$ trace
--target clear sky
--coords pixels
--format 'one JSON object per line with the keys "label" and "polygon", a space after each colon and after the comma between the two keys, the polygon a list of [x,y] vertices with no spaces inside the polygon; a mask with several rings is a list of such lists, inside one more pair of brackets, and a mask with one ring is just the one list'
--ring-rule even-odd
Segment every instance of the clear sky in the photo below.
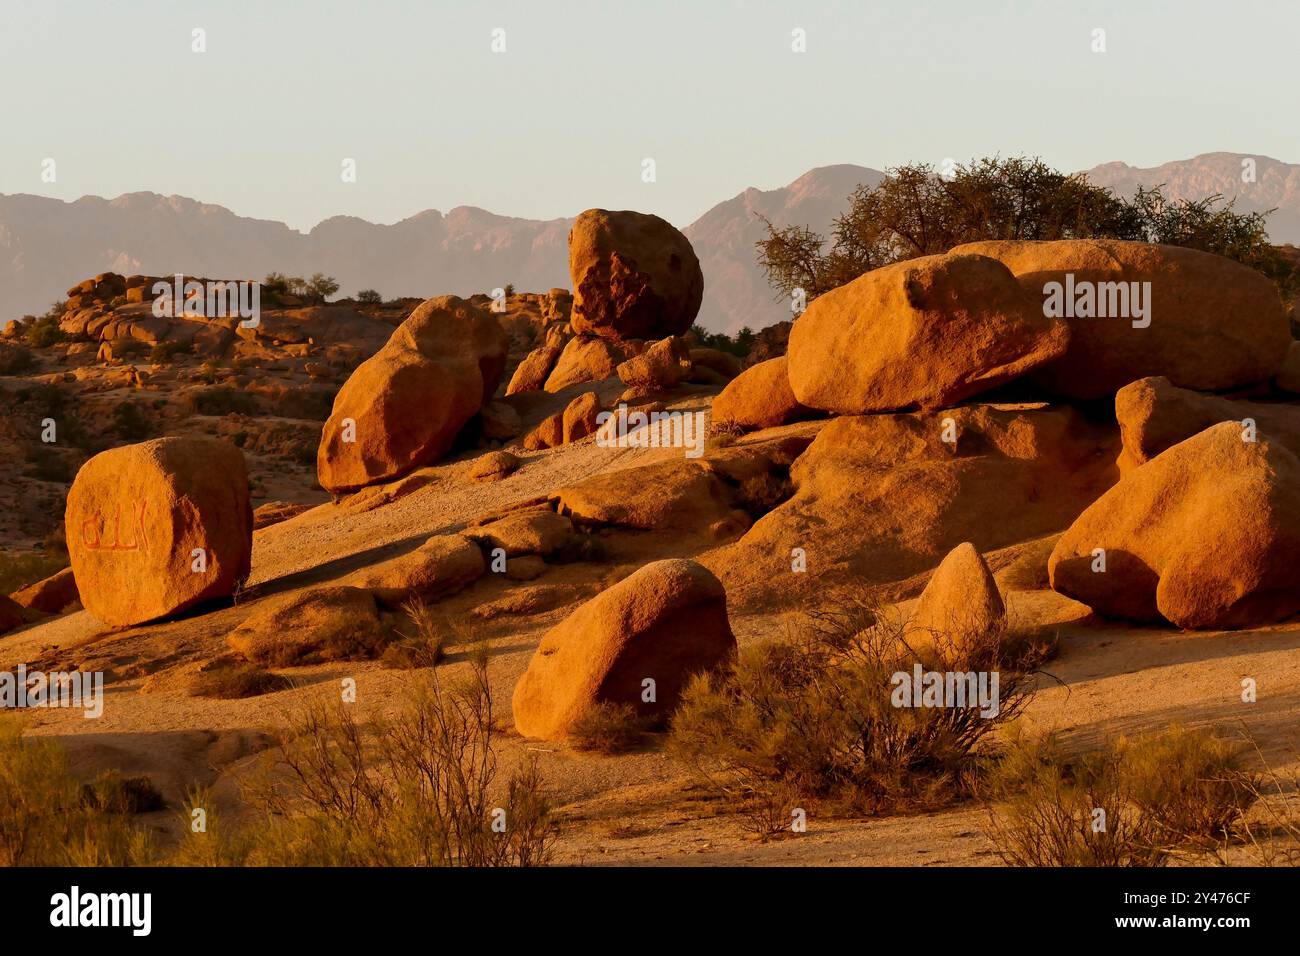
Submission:
{"label": "clear sky", "polygon": [[[1071,171],[1117,159],[1144,167],[1220,149],[1300,162],[1296,67],[1300,1],[1273,0],[877,0],[870,2],[487,0],[209,0],[0,0],[0,193],[33,193],[69,199],[141,190],[181,194],[305,229],[334,214],[390,223],[424,209],[468,204],[528,218],[559,218],[592,206],[653,210],[681,226],[746,187],[777,188],[814,166],[848,162],[881,168],[901,162],[1027,153]],[[356,183],[340,181],[345,158],[356,159]],[[206,53],[192,52],[194,28],[206,30]],[[43,160],[55,159],[56,183],[41,181]],[[792,51],[794,29],[806,30],[806,53]],[[644,159],[654,159],[656,182],[642,182]],[[1105,53],[1092,52],[1096,28],[1105,29]],[[493,53],[493,30],[504,30],[505,52]]]}

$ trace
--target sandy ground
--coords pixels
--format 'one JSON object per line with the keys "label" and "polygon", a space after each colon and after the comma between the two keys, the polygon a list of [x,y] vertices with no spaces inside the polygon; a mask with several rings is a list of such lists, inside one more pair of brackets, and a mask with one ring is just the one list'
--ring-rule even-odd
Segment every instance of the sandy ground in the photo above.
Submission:
{"label": "sandy ground", "polygon": [[[590,441],[526,456],[524,467],[501,483],[478,485],[459,479],[460,461],[424,470],[429,483],[391,501],[380,492],[322,506],[255,534],[252,594],[240,603],[196,611],[181,619],[120,631],[107,630],[84,611],[34,626],[0,639],[0,669],[22,662],[47,670],[76,666],[110,673],[103,717],[92,721],[64,710],[28,711],[29,733],[56,736],[68,748],[77,772],[89,776],[108,767],[150,775],[175,808],[192,783],[211,785],[218,800],[232,800],[236,782],[265,744],[265,731],[283,723],[309,694],[334,694],[344,676],[356,679],[360,715],[390,712],[402,703],[413,672],[384,669],[376,663],[349,663],[294,669],[295,689],[243,700],[221,701],[188,696],[187,682],[200,663],[226,651],[224,638],[267,596],[343,577],[360,567],[415,547],[430,535],[458,530],[479,515],[532,499],[591,474],[641,464],[680,451],[599,448]],[[1085,607],[1046,591],[1013,591],[1007,597],[1012,619],[1054,626],[1060,649],[1023,719],[1033,729],[1058,731],[1071,746],[1088,747],[1117,736],[1180,723],[1247,727],[1275,769],[1295,769],[1300,738],[1300,623],[1247,632],[1182,634],[1171,629],[1122,627],[1092,619]],[[563,745],[525,741],[506,730],[502,766],[535,755],[558,800],[563,826],[556,862],[592,864],[768,864],[979,865],[999,862],[983,830],[984,810],[969,806],[927,815],[864,820],[822,819],[812,814],[807,834],[760,844],[744,836],[735,814],[696,786],[687,769],[662,752],[660,740],[637,752],[607,758],[578,753]],[[527,586],[553,589],[559,606],[545,613],[480,620],[472,611],[520,586],[489,575],[472,588],[437,605],[472,638],[486,638],[491,650],[491,682],[507,729],[510,694],[543,633],[582,600],[651,558],[700,546],[645,534],[596,569],[582,564],[556,566]],[[780,622],[765,614],[734,614],[733,626],[741,643],[770,636]],[[450,674],[466,667],[467,647],[455,645],[444,668]],[[1250,676],[1258,683],[1258,703],[1241,702],[1242,679]],[[175,812],[150,815],[163,831],[175,825]],[[1015,555],[989,556],[995,568]]]}

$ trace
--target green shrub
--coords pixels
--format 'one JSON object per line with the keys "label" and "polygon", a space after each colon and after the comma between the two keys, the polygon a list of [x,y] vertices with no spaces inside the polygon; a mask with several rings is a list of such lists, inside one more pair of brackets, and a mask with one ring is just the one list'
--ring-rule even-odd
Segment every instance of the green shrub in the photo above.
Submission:
{"label": "green shrub", "polygon": [[359,304],[366,305],[381,305],[383,301],[382,295],[377,290],[371,289],[365,289],[357,293],[356,300]]}
{"label": "green shrub", "polygon": [[[769,802],[782,791],[847,812],[884,813],[935,808],[972,794],[982,748],[996,730],[1017,715],[1030,697],[1027,676],[1041,660],[1042,651],[1028,647],[1009,653],[1002,630],[971,634],[961,652],[938,649],[916,654],[905,645],[902,621],[877,611],[864,600],[851,600],[791,626],[784,639],[742,648],[729,671],[695,676],[688,686],[671,726],[670,749],[695,769],[705,784],[743,810]],[[894,705],[894,681],[901,676],[909,678],[918,662],[931,671],[999,675],[996,713],[985,714],[976,706],[928,707]]]}
{"label": "green shrub", "polygon": [[133,337],[125,336],[112,340],[110,344],[114,357],[121,358],[144,354],[145,352],[150,351],[150,347],[143,341]]}
{"label": "green shrub", "polygon": [[139,406],[135,402],[126,401],[115,406],[113,410],[113,430],[118,437],[127,442],[138,442],[147,439],[152,434],[152,426],[148,418]]}
{"label": "green shrub", "polygon": [[[18,719],[0,715],[0,866],[117,866],[149,863],[154,852],[147,834],[132,827],[128,814],[118,813],[96,806],[70,772],[64,751],[48,737],[24,737]],[[119,808],[128,809],[124,802]]]}
{"label": "green shrub", "polygon": [[151,812],[163,809],[165,805],[162,795],[148,777],[125,777],[117,770],[110,770],[101,774],[92,782],[84,785],[82,789],[82,801],[88,808],[115,814],[135,814]]}
{"label": "green shrub", "polygon": [[323,303],[330,297],[337,293],[340,287],[337,281],[330,277],[318,272],[303,284],[299,293],[314,303]]}
{"label": "green shrub", "polygon": [[227,386],[215,386],[188,393],[187,402],[192,411],[201,415],[220,416],[232,414],[256,415],[260,411],[255,397],[243,391]]}
{"label": "green shrub", "polygon": [[155,364],[169,364],[176,355],[185,354],[192,354],[193,349],[192,342],[169,340],[154,345],[150,351],[149,356],[150,361]]}
{"label": "green shrub", "polygon": [[59,325],[61,316],[47,315],[39,318],[25,327],[23,333],[26,343],[30,346],[36,348],[44,348],[68,340],[69,336],[60,329]]}
{"label": "green shrub", "polygon": [[66,553],[62,555],[36,552],[22,552],[0,551],[0,595],[8,595],[48,577],[68,566]]}

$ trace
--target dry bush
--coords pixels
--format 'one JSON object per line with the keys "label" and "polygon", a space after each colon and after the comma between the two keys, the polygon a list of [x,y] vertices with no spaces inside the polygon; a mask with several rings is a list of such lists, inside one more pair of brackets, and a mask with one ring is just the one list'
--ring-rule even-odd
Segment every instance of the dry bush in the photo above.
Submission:
{"label": "dry bush", "polygon": [[761,842],[767,842],[775,837],[791,835],[794,831],[792,827],[795,811],[801,808],[802,799],[798,788],[790,783],[778,781],[755,793],[741,803],[740,812],[742,830]]}
{"label": "dry bush", "polygon": [[609,755],[631,751],[644,740],[646,729],[645,723],[631,705],[602,702],[586,712],[573,726],[570,732],[571,743],[578,750]]}
{"label": "dry bush", "polygon": [[54,554],[39,552],[10,552],[0,551],[0,595],[8,595],[47,578],[68,566],[67,554]]}
{"label": "dry bush", "polygon": [[387,667],[402,669],[414,669],[434,667],[443,659],[447,636],[443,628],[439,626],[435,612],[421,597],[415,597],[404,603],[402,608],[412,626],[412,633],[397,632],[400,639],[388,645],[380,661]]}
{"label": "dry bush", "polygon": [[1188,731],[1175,726],[1166,731],[1070,758],[1053,737],[1033,741],[1016,737],[989,778],[989,835],[1003,862],[1018,866],[1161,867],[1180,854],[1210,852],[1233,841],[1235,828],[1256,798],[1257,778],[1239,768],[1242,747],[1206,731]]}
{"label": "dry bush", "polygon": [[546,861],[556,833],[544,784],[534,763],[514,773],[502,788],[497,784],[496,729],[485,654],[476,656],[469,674],[452,681],[432,671],[427,682],[413,688],[410,705],[395,719],[378,721],[367,736],[347,705],[314,701],[279,739],[274,761],[264,778],[248,786],[258,821],[213,845],[213,831],[188,837],[180,857],[257,865],[420,866],[534,866]]}
{"label": "dry bush", "polygon": [[[1233,865],[1242,861],[1250,866],[1300,866],[1300,808],[1296,805],[1300,797],[1300,775],[1293,772],[1285,774],[1273,769],[1251,734],[1247,731],[1243,732],[1262,770],[1257,773],[1243,775],[1238,782],[1252,802],[1252,813],[1242,818],[1233,829],[1238,841],[1225,841],[1211,850],[1214,860],[1221,865]],[[1240,857],[1229,853],[1234,849],[1240,851]]]}
{"label": "dry bush", "polygon": [[191,681],[189,687],[190,695],[224,700],[254,697],[290,688],[294,684],[287,678],[276,674],[258,665],[239,662],[232,662],[199,672]]}
{"label": "dry bush", "polygon": [[716,422],[710,417],[705,439],[714,440],[714,445],[719,448],[728,447],[745,434],[747,430],[738,423],[729,421]]}
{"label": "dry bush", "polygon": [[999,705],[996,715],[982,716],[977,707],[894,707],[892,680],[900,672],[909,676],[920,657],[904,643],[902,621],[880,613],[866,601],[851,601],[834,610],[818,613],[789,628],[785,640],[743,648],[728,672],[698,675],[692,680],[672,724],[671,750],[690,764],[715,791],[738,803],[745,814],[773,803],[775,791],[782,789],[853,812],[885,813],[934,808],[968,795],[981,746],[999,726],[1016,717],[1029,698],[1028,676],[1038,663],[1028,650],[1018,660],[1006,657],[1001,632],[972,635],[962,656],[940,649],[925,653],[928,670],[999,673]]}
{"label": "dry bush", "polygon": [[17,375],[32,369],[36,365],[34,357],[30,351],[22,346],[0,343],[0,376]]}
{"label": "dry bush", "polygon": [[188,791],[181,816],[182,832],[186,835],[167,860],[168,865],[204,867],[235,866],[244,864],[250,856],[253,845],[247,834],[227,831],[221,817],[215,810],[211,793],[204,788],[195,786]]}
{"label": "dry bush", "polygon": [[135,814],[152,812],[164,809],[165,803],[162,795],[148,776],[124,777],[118,770],[109,770],[99,775],[96,779],[82,787],[82,802],[91,809],[118,814]]}
{"label": "dry bush", "polygon": [[[0,866],[77,866],[94,865],[117,866],[149,863],[154,852],[147,835],[131,826],[129,814],[112,812],[93,803],[69,771],[64,751],[54,742],[43,738],[23,738],[20,722],[12,717],[0,718]],[[128,810],[124,798],[117,809]]]}

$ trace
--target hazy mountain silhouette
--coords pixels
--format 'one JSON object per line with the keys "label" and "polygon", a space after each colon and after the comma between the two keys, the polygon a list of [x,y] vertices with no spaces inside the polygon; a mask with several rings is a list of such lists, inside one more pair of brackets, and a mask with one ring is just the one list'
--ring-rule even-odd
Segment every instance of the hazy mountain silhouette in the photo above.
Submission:
{"label": "hazy mountain silhouette", "polygon": [[[1229,199],[1235,198],[1237,211],[1250,212],[1276,210],[1268,219],[1269,234],[1275,243],[1300,244],[1300,165],[1285,163],[1268,157],[1237,153],[1215,152],[1150,168],[1138,168],[1119,162],[1103,164],[1087,171],[1091,181],[1110,188],[1120,195],[1131,196],[1139,186],[1150,187],[1163,184],[1166,197],[1194,200],[1217,194]],[[1243,160],[1254,159],[1254,182],[1243,181]]]}
{"label": "hazy mountain silhouette", "polygon": [[[304,234],[278,222],[241,217],[220,206],[150,193],[131,193],[112,200],[87,196],[72,202],[26,195],[0,196],[0,323],[25,313],[40,313],[77,281],[100,272],[167,274],[178,271],[214,277],[260,278],[272,270],[303,276],[319,270],[336,277],[345,296],[372,287],[389,297],[481,292],[510,283],[523,292],[567,285],[567,233],[573,219],[539,221],[501,216],[473,207],[424,211],[392,225],[377,225],[352,217],[331,217]],[[838,165],[813,169],[787,186],[767,191],[750,188],[714,207],[684,229],[700,257],[705,276],[705,294],[700,321],[709,329],[733,332],[746,325],[757,329],[788,317],[788,305],[775,297],[756,264],[754,243],[765,234],[760,214],[778,225],[798,223],[826,233],[856,184],[878,182],[882,173],[864,166]],[[1242,153],[1213,153],[1146,170],[1112,162],[1088,171],[1093,180],[1126,194],[1140,185],[1165,184],[1168,196],[1196,198],[1215,193],[1237,197],[1240,210],[1279,208],[1269,222],[1274,241],[1300,243],[1300,166],[1256,156],[1256,182],[1242,183]]]}

